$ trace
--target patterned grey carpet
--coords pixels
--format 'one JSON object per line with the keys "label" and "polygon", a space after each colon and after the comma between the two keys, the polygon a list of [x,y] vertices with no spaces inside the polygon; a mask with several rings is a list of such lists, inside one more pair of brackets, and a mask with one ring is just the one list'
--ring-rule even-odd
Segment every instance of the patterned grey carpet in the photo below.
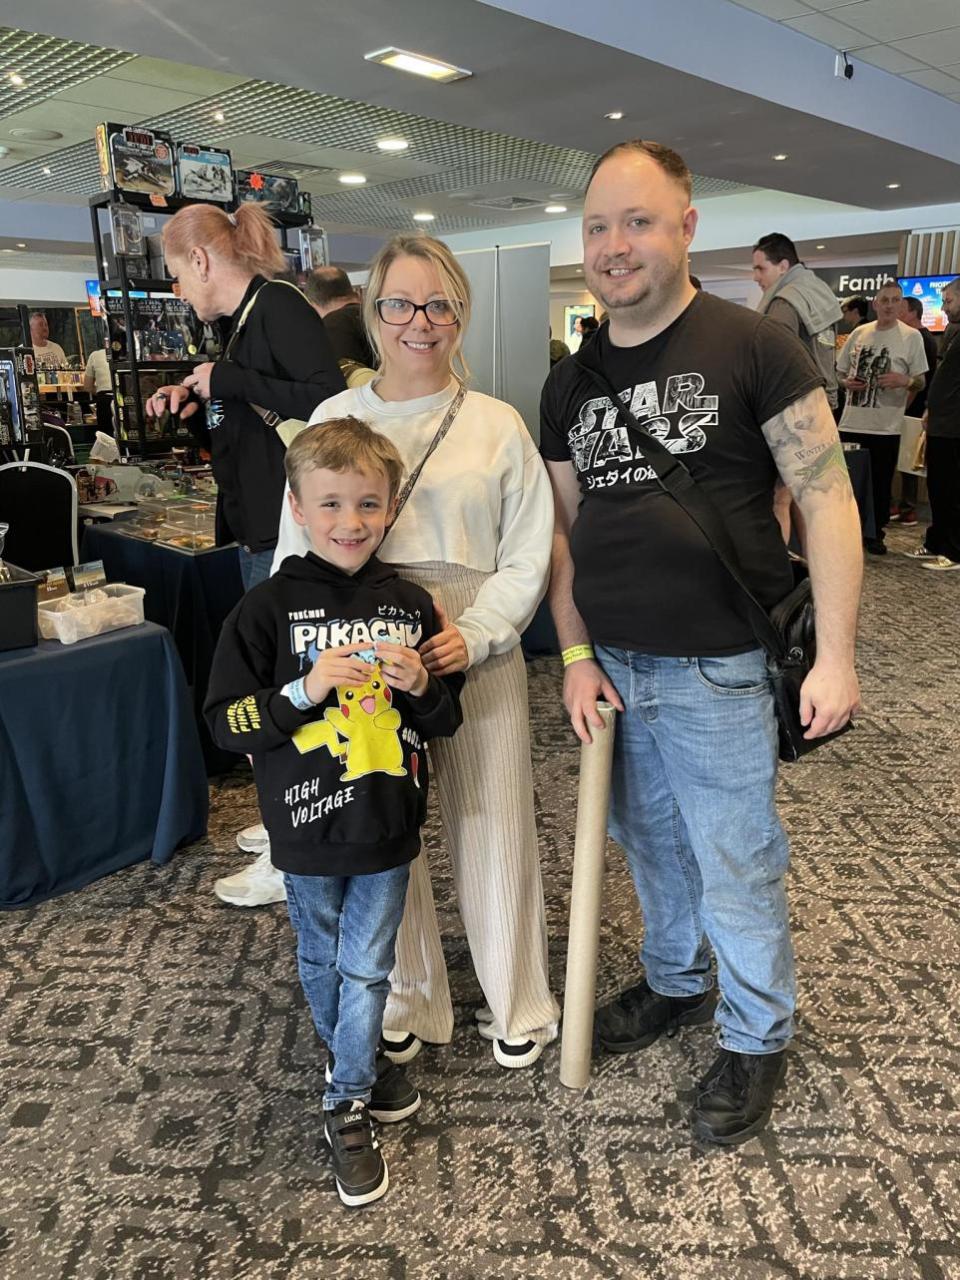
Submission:
{"label": "patterned grey carpet", "polygon": [[[960,574],[932,574],[893,555],[868,564],[861,662],[866,710],[855,733],[782,776],[783,813],[793,840],[792,903],[801,991],[800,1023],[783,1103],[769,1131],[734,1153],[703,1154],[690,1143],[685,1118],[694,1079],[713,1056],[710,1032],[692,1029],[635,1057],[601,1060],[583,1098],[560,1087],[555,1046],[529,1072],[503,1073],[470,1026],[479,998],[442,855],[434,860],[459,1022],[452,1047],[423,1053],[413,1066],[425,1103],[413,1122],[380,1130],[393,1181],[389,1199],[364,1211],[347,1212],[336,1199],[321,1133],[319,1053],[296,983],[289,926],[281,908],[241,912],[216,903],[210,882],[238,864],[231,834],[255,817],[248,781],[240,772],[215,792],[211,842],[181,853],[166,870],[134,867],[72,896],[0,920],[3,998],[0,1025],[0,1275],[50,1280],[492,1280],[548,1276],[553,1280],[959,1280],[960,1269],[960,1054],[957,1043],[960,924],[957,622],[960,615]],[[556,990],[562,981],[578,755],[559,707],[557,663],[541,660],[530,668],[535,767]],[[603,994],[636,979],[639,919],[621,855],[611,849],[600,973]],[[917,534],[900,531],[893,545],[914,545]]]}

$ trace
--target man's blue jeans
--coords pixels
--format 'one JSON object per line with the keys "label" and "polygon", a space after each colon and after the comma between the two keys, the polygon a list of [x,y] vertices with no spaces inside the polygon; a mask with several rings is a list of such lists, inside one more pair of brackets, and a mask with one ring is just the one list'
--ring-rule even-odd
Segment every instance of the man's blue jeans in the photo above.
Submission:
{"label": "man's blue jeans", "polygon": [[368,1102],[376,1076],[376,1054],[394,957],[396,937],[404,909],[410,865],[406,864],[383,872],[349,877],[284,875],[290,919],[298,938],[297,954],[299,974],[317,1032],[334,1056],[333,1076],[324,1096],[325,1111],[346,1100],[361,1099]]}
{"label": "man's blue jeans", "polygon": [[250,552],[241,547],[238,550],[239,562],[242,584],[245,592],[269,578],[274,554],[273,550]]}
{"label": "man's blue jeans", "polygon": [[597,658],[619,692],[626,711],[618,717],[609,833],[624,847],[644,916],[645,930],[641,956],[650,988],[666,996],[691,996],[711,987],[708,943],[716,954],[720,992],[717,1016],[720,1046],[745,1054],[767,1054],[783,1049],[792,1035],[795,1000],[794,974],[785,886],[789,847],[775,807],[777,735],[772,694],[762,651],[715,658],[662,657],[598,647]]}

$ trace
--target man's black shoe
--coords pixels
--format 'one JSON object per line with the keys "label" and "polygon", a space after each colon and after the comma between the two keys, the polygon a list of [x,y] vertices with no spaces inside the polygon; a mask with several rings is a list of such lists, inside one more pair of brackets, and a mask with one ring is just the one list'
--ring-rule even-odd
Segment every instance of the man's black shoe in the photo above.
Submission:
{"label": "man's black shoe", "polygon": [[888,554],[888,549],[883,538],[876,537],[872,538],[865,538],[862,543],[869,554],[880,556]]}
{"label": "man's black shoe", "polygon": [[[369,1108],[371,1117],[381,1123],[395,1123],[408,1118],[420,1109],[421,1103],[419,1091],[410,1083],[401,1067],[394,1063],[383,1053],[378,1052],[376,1060],[377,1077],[372,1087]],[[332,1078],[334,1058],[332,1053],[328,1053],[328,1059],[325,1069],[325,1080],[329,1084]]]}
{"label": "man's black shoe", "polygon": [[707,1023],[712,1019],[716,1001],[716,990],[684,998],[663,996],[653,991],[644,979],[636,986],[622,993],[612,1002],[597,1012],[595,1020],[595,1035],[601,1046],[610,1053],[624,1053],[645,1048],[653,1044],[662,1033],[673,1036],[680,1027]]}
{"label": "man's black shoe", "polygon": [[333,1110],[325,1112],[325,1135],[331,1149],[333,1167],[339,1196],[342,1202],[349,1207],[357,1207],[374,1201],[386,1194],[389,1184],[387,1167],[374,1134],[368,1109],[361,1100],[347,1100],[337,1105]]}
{"label": "man's black shoe", "polygon": [[691,1115],[694,1136],[702,1142],[721,1145],[735,1145],[745,1142],[763,1129],[770,1118],[776,1092],[784,1078],[787,1064],[785,1051],[767,1055],[749,1055],[722,1049],[706,1074],[699,1083],[697,1100]]}

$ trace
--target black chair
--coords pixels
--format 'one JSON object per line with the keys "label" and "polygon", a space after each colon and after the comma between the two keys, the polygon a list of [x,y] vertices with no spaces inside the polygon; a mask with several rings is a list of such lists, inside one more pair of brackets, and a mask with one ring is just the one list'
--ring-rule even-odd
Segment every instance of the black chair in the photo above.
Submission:
{"label": "black chair", "polygon": [[9,524],[3,559],[28,571],[78,564],[77,519],[77,488],[73,477],[67,472],[33,461],[19,461],[0,465],[0,520]]}
{"label": "black chair", "polygon": [[69,432],[65,427],[46,422],[42,422],[40,428],[44,459],[48,465],[55,466],[76,460],[73,442]]}

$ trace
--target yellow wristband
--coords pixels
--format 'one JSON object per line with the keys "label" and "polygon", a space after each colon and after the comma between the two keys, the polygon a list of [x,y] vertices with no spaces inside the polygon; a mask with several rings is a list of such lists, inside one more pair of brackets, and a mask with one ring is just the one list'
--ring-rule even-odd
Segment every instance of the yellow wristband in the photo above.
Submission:
{"label": "yellow wristband", "polygon": [[592,645],[588,644],[580,644],[568,648],[562,651],[562,658],[563,666],[566,667],[575,662],[586,659],[594,660],[595,656]]}

